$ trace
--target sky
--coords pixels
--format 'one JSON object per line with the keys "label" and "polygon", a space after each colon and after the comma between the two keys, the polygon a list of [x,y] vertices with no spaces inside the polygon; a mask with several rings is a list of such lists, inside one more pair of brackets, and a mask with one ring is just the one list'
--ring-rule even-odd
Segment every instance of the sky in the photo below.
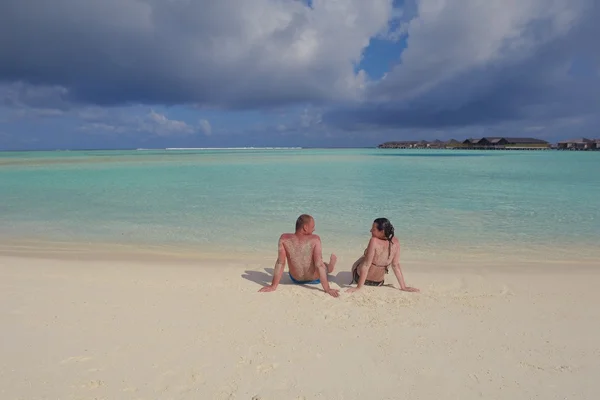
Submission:
{"label": "sky", "polygon": [[302,147],[371,147],[388,140],[426,140],[491,136],[534,137],[554,141],[577,137],[600,138],[600,47],[594,39],[600,37],[600,5],[594,0],[218,0],[6,0],[0,2],[0,150],[55,149],[281,146]]}

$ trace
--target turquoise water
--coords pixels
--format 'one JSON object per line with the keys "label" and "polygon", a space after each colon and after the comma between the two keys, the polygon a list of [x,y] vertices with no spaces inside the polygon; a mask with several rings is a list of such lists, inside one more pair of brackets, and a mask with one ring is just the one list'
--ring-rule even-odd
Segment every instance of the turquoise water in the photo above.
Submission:
{"label": "turquoise water", "polygon": [[539,152],[505,152],[354,149],[350,150],[208,150],[186,151],[120,151],[0,153],[0,236],[6,238],[101,243],[155,244],[232,254],[239,252],[274,252],[279,234],[293,229],[296,217],[303,212],[314,215],[326,251],[359,255],[368,240],[372,220],[383,215],[391,220],[406,251],[418,257],[453,255],[510,254],[537,257],[544,254],[549,258],[565,255],[595,257],[600,239],[600,153],[543,151]]}

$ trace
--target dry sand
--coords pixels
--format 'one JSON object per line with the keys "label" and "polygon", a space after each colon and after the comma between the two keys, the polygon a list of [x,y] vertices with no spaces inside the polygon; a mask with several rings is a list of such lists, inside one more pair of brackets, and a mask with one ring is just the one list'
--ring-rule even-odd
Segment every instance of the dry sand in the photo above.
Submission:
{"label": "dry sand", "polygon": [[[335,299],[324,294],[319,286],[291,286],[288,277],[275,293],[257,293],[258,288],[270,281],[272,262],[210,261],[190,262],[90,259],[33,258],[0,256],[0,399],[437,399],[600,399],[600,263],[528,263],[501,265],[485,262],[460,265],[441,262],[404,264],[407,282],[422,289],[421,294],[405,293],[389,287],[371,288]],[[333,273],[334,287],[343,286],[350,281],[351,258],[340,258],[339,270]],[[392,273],[386,282],[396,284]]]}

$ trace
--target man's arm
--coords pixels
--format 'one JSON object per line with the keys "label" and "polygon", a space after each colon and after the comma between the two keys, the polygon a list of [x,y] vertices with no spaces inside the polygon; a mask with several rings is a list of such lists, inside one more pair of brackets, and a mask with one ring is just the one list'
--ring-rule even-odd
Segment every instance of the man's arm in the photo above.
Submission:
{"label": "man's arm", "polygon": [[395,254],[392,263],[392,268],[397,279],[400,285],[400,290],[404,291],[413,292],[419,292],[419,289],[407,286],[404,279],[400,264],[400,249],[398,249]]}
{"label": "man's arm", "polygon": [[270,286],[266,286],[260,289],[259,292],[270,292],[275,291],[282,277],[284,270],[286,262],[287,257],[285,248],[283,244],[283,235],[279,238],[278,247],[278,256],[277,260],[275,264],[273,278],[272,282]]}
{"label": "man's arm", "polygon": [[319,278],[325,292],[334,297],[339,297],[339,291],[335,289],[331,289],[329,285],[327,273],[327,269],[323,261],[322,256],[322,247],[321,242],[319,237],[317,236],[315,240],[316,241],[315,245],[313,249],[313,262],[319,273]]}

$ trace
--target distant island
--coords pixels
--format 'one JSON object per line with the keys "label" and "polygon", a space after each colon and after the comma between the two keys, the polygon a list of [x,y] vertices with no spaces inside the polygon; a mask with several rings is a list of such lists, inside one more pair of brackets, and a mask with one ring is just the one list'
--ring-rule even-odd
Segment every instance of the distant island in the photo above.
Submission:
{"label": "distant island", "polygon": [[481,138],[471,138],[460,141],[453,139],[446,141],[437,140],[429,141],[424,140],[416,141],[393,141],[382,143],[376,147],[383,149],[453,149],[464,150],[468,149],[473,150],[576,150],[600,150],[600,139],[577,138],[563,141],[553,144],[541,139],[534,138],[512,137],[485,137]]}

